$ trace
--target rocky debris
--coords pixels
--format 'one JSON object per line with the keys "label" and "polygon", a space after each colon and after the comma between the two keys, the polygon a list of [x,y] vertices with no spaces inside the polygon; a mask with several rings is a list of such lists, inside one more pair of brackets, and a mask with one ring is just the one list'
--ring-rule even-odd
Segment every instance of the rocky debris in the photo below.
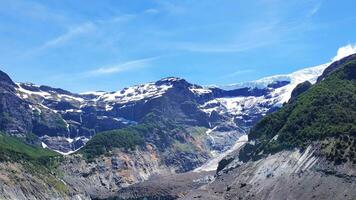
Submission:
{"label": "rocky debris", "polygon": [[40,200],[53,199],[80,200],[91,199],[85,192],[81,191],[77,191],[73,188],[67,186],[65,182],[52,174],[33,173],[29,167],[20,163],[12,163],[2,162],[0,165],[0,199],[15,199],[19,200],[36,199]]}
{"label": "rocky debris", "polygon": [[281,152],[256,161],[250,161],[237,166],[224,168],[213,182],[196,190],[192,191],[187,195],[181,199],[246,199],[338,199],[351,199],[356,196],[355,183],[356,168],[353,164],[347,163],[341,166],[336,166],[329,162],[323,159],[315,157],[314,152],[314,147],[310,146],[303,153],[298,150]]}
{"label": "rocky debris", "polygon": [[161,165],[159,160],[152,159],[153,155],[146,151],[136,150],[133,152],[125,152],[117,149],[112,152],[110,156],[102,156],[92,161],[84,160],[81,155],[74,155],[66,156],[59,168],[64,172],[63,180],[65,180],[69,186],[79,189],[77,191],[87,191],[90,196],[94,198],[99,198],[112,196],[116,192],[122,188],[146,180],[154,174],[162,174],[167,173],[171,170],[167,166]]}
{"label": "rocky debris", "polygon": [[149,180],[139,183],[123,188],[117,192],[116,196],[124,200],[125,199],[163,199],[165,200],[176,199],[183,196],[190,191],[209,183],[213,180],[213,172],[202,172],[198,173],[194,172],[186,172],[188,173],[159,175],[151,177]]}

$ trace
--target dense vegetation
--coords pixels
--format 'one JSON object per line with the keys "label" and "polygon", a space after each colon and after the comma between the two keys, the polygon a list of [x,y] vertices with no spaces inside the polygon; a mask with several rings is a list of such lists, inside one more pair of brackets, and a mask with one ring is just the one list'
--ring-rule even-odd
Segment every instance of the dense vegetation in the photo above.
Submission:
{"label": "dense vegetation", "polygon": [[[144,118],[140,124],[126,128],[102,132],[95,135],[79,152],[84,155],[84,157],[90,160],[100,155],[108,153],[115,148],[119,148],[126,151],[135,149],[138,146],[143,147],[145,146],[145,142],[154,143],[158,148],[163,150],[169,146],[175,144],[179,143],[185,135],[185,130],[176,124],[172,121],[158,116],[152,113],[150,113]],[[183,135],[178,133],[184,133]]]}
{"label": "dense vegetation", "polygon": [[17,138],[9,136],[3,135],[5,134],[0,133],[0,161],[18,161],[18,160],[22,161],[27,161],[32,163],[39,164],[47,166],[51,164],[51,163],[55,158],[59,156],[60,155],[52,151],[36,146],[28,145],[23,142],[23,141]]}
{"label": "dense vegetation", "polygon": [[[68,193],[68,189],[66,185],[56,177],[60,173],[57,168],[58,164],[61,162],[62,156],[57,153],[43,148],[38,146],[26,144],[25,141],[31,140],[32,141],[34,140],[31,133],[28,138],[21,139],[13,137],[0,133],[0,162],[7,162],[20,164],[23,168],[23,173],[28,173],[39,178],[49,185],[56,189],[59,193]],[[12,177],[17,180],[21,180],[21,176],[17,170],[7,170],[12,173]]]}
{"label": "dense vegetation", "polygon": [[140,130],[145,129],[145,127],[130,127],[130,128],[114,130],[99,133],[94,136],[86,145],[80,152],[87,158],[90,159],[102,154],[106,153],[114,148],[122,148],[126,150],[133,149],[138,145],[143,145],[143,138]]}
{"label": "dense vegetation", "polygon": [[147,144],[154,145],[156,149],[160,151],[170,158],[170,153],[190,153],[202,150],[198,148],[194,142],[200,141],[206,131],[206,128],[196,127],[184,126],[173,120],[165,118],[160,115],[152,113],[148,113],[139,124],[121,129],[102,132],[95,135],[78,153],[82,154],[84,157],[90,161],[99,156],[105,154],[110,154],[111,151],[116,148],[126,151],[135,150],[137,147],[145,149]]}
{"label": "dense vegetation", "polygon": [[322,81],[312,86],[306,91],[298,96],[287,104],[280,110],[263,118],[251,131],[249,135],[249,139],[256,141],[256,145],[248,145],[243,149],[240,157],[243,159],[250,158],[257,158],[264,155],[277,152],[286,149],[291,149],[297,147],[302,149],[316,141],[323,141],[322,146],[324,154],[330,159],[338,163],[349,160],[350,161],[356,162],[355,154],[356,120],[356,57],[338,67],[334,72],[330,74]]}

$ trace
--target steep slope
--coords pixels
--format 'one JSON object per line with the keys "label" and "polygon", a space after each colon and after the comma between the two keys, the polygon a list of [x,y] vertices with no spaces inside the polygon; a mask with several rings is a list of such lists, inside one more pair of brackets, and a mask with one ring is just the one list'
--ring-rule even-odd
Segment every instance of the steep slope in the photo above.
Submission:
{"label": "steep slope", "polygon": [[0,199],[47,199],[51,198],[66,199],[76,199],[85,198],[86,196],[82,194],[74,192],[72,188],[67,187],[65,184],[57,174],[56,166],[58,165],[61,159],[60,155],[54,152],[34,146],[27,145],[22,141],[16,138],[7,136],[0,132],[0,183],[1,181],[0,190]]}
{"label": "steep slope", "polygon": [[241,151],[233,157],[223,159],[220,163],[215,181],[209,184],[191,192],[182,199],[353,199],[356,195],[355,137],[356,111],[356,54],[347,57],[330,65],[319,79],[318,83],[312,86],[295,88],[300,92],[293,92],[295,96],[284,106],[280,110],[265,117],[252,128],[249,137],[249,143],[244,146]]}
{"label": "steep slope", "polygon": [[335,140],[340,142],[345,141],[347,146],[337,147],[344,154],[339,156],[330,156],[336,161],[345,160],[354,161],[353,148],[347,150],[354,145],[354,138],[356,131],[356,72],[356,55],[352,55],[330,66],[325,70],[332,69],[319,83],[298,96],[279,111],[261,120],[251,131],[249,135],[250,140],[254,141],[257,149],[252,157],[263,154],[273,153],[284,149],[288,149],[296,147],[304,148],[309,145],[314,141],[328,140],[324,144],[326,149],[330,148],[330,150],[335,151],[335,146],[329,140]]}
{"label": "steep slope", "polygon": [[29,132],[32,128],[31,116],[31,112],[29,110],[29,105],[27,104],[21,99],[16,95],[16,88],[17,88],[16,84],[12,81],[8,75],[0,71],[0,112],[1,116],[0,125],[1,130],[11,134],[16,134],[16,135],[24,137],[25,133]]}

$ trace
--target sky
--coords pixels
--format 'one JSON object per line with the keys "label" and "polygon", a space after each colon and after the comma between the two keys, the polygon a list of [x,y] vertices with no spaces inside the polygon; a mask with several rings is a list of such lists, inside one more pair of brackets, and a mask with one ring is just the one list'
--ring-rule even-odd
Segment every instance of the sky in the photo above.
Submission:
{"label": "sky", "polygon": [[76,0],[0,0],[0,69],[7,73],[17,82],[28,82],[62,88],[75,92],[98,91],[114,91],[132,85],[153,81],[170,76],[180,77],[199,85],[221,85],[254,80],[271,75],[289,73],[299,69],[329,62],[339,53],[356,49],[356,0],[206,0],[202,1],[184,0],[109,0],[96,1]]}

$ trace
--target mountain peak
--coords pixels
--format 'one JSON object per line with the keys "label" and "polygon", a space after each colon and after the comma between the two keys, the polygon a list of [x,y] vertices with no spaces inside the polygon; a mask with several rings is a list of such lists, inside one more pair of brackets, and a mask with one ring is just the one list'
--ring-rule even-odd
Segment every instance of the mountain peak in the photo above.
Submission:
{"label": "mountain peak", "polygon": [[323,71],[322,75],[318,77],[317,82],[319,82],[321,81],[330,74],[341,66],[343,66],[343,64],[356,59],[356,53],[355,53],[334,62],[330,65]]}
{"label": "mountain peak", "polygon": [[163,78],[155,82],[155,84],[159,85],[166,84],[172,84],[181,83],[185,83],[189,84],[188,83],[185,79],[177,77],[165,77],[167,78]]}
{"label": "mountain peak", "polygon": [[157,85],[161,85],[176,86],[180,85],[188,87],[192,85],[192,84],[186,81],[185,79],[177,77],[168,77],[161,79],[158,81],[154,83]]}
{"label": "mountain peak", "polygon": [[0,70],[0,82],[4,82],[11,85],[16,86],[16,85],[8,75],[4,72]]}
{"label": "mountain peak", "polygon": [[177,77],[175,77],[171,76],[173,77],[166,77],[159,80],[160,81],[177,82],[178,81],[184,80],[184,79]]}

